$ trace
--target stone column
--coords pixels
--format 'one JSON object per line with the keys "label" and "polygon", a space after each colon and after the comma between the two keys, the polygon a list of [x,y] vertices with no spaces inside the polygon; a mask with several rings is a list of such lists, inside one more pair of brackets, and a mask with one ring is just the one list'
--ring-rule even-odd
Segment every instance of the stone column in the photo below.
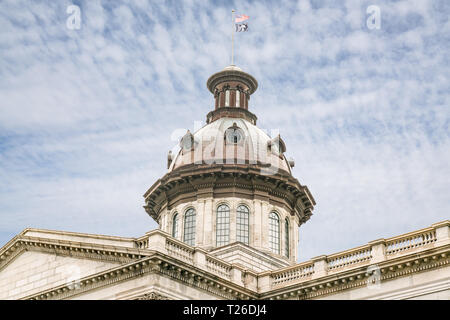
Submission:
{"label": "stone column", "polygon": [[295,216],[294,215],[293,224],[293,239],[292,243],[293,251],[293,261],[294,263],[297,261],[298,257],[299,239],[299,233],[300,231],[298,222],[296,221],[299,219]]}
{"label": "stone column", "polygon": [[236,211],[237,207],[237,203],[236,199],[232,199],[231,203],[230,204],[230,243],[236,242],[237,239],[236,234],[236,217],[237,213]]}
{"label": "stone column", "polygon": [[196,204],[196,227],[195,242],[195,246],[199,246],[203,241],[202,237],[204,232],[203,225],[203,219],[204,213],[203,208],[202,201],[198,201]]}
{"label": "stone column", "polygon": [[212,224],[213,208],[213,202],[212,204],[213,199],[211,198],[206,198],[204,202],[204,215],[203,236],[204,242],[203,240],[203,245],[205,248],[209,248],[213,246],[212,232],[213,222]]}
{"label": "stone column", "polygon": [[280,255],[284,257],[285,257],[285,221],[284,210],[280,210],[279,212],[279,216],[280,220],[279,222],[280,246]]}
{"label": "stone column", "polygon": [[267,249],[265,250],[270,250],[270,248],[268,236],[268,206],[266,202],[261,201],[261,223],[259,233],[260,231],[261,239],[261,247]]}
{"label": "stone column", "polygon": [[250,213],[253,215],[253,225],[249,225],[251,226],[251,231],[253,235],[253,244],[251,243],[249,244],[258,247],[262,247],[261,231],[262,217],[262,208],[261,201],[259,200],[254,200],[253,203],[253,212]]}
{"label": "stone column", "polygon": [[205,203],[206,201],[202,199],[203,200],[198,200],[198,204],[197,221],[196,220],[197,225],[196,228],[198,237],[196,237],[196,245],[200,247],[203,247],[204,243],[204,222],[206,214],[205,213]]}

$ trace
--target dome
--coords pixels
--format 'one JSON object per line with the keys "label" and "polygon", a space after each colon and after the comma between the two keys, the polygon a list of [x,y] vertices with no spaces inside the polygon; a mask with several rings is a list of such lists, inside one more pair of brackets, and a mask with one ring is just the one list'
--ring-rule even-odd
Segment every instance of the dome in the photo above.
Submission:
{"label": "dome", "polygon": [[[256,126],[257,116],[248,110],[250,97],[258,87],[256,79],[235,66],[231,65],[209,77],[207,87],[214,97],[214,109],[207,114],[205,126],[193,133],[188,130],[180,140],[178,150],[169,151],[167,161],[168,172],[151,186],[144,195],[146,212],[159,224],[161,229],[171,234],[177,239],[209,251],[219,248],[233,247],[238,243],[243,244],[265,253],[279,263],[290,263],[295,261],[298,240],[293,236],[287,237],[310,218],[315,202],[307,187],[302,185],[292,174],[293,160],[289,161],[285,158],[286,146],[279,134],[260,129]],[[219,207],[228,208],[219,215]],[[184,226],[179,229],[178,218]],[[279,228],[276,236],[275,232],[277,223]]]}
{"label": "dome", "polygon": [[174,158],[170,160],[169,173],[183,166],[195,164],[217,164],[232,165],[237,164],[256,165],[261,168],[269,174],[275,173],[281,170],[289,174],[291,173],[290,166],[284,155],[286,149],[284,143],[279,136],[272,138],[262,130],[245,119],[239,118],[231,118],[223,117],[206,125],[193,134],[188,131],[184,137],[180,140],[180,149]]}

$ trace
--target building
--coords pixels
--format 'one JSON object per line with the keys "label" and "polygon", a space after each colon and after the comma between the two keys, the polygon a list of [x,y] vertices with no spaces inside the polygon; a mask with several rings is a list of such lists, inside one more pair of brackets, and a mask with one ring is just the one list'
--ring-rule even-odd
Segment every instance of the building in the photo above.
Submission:
{"label": "building", "polygon": [[259,85],[255,78],[233,65],[213,75],[207,80],[207,87],[214,96],[215,109],[207,114],[207,124],[195,133],[188,131],[181,139],[179,153],[168,155],[168,172],[144,193],[146,212],[159,224],[159,228],[137,238],[130,238],[33,229],[26,229],[0,249],[0,299],[417,299],[450,299],[450,221],[446,220],[424,229],[388,239],[379,239],[362,246],[328,256],[323,255],[297,264],[298,229],[311,218],[315,203],[313,195],[290,173],[295,161],[285,158],[286,147],[280,135],[271,137],[256,126],[257,117],[249,110],[249,99]]}

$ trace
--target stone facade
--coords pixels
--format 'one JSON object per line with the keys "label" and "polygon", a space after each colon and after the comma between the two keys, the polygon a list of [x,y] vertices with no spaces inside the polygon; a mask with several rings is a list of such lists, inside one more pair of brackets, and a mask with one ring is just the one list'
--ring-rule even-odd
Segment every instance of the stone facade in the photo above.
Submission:
{"label": "stone facade", "polygon": [[446,220],[430,227],[392,238],[373,241],[366,245],[331,255],[317,257],[308,261],[281,268],[275,268],[277,262],[273,257],[248,246],[238,243],[210,251],[187,245],[161,230],[154,230],[139,238],[122,238],[32,229],[27,229],[13,239],[0,250],[0,299],[175,299],[363,299],[450,299],[450,221]]}

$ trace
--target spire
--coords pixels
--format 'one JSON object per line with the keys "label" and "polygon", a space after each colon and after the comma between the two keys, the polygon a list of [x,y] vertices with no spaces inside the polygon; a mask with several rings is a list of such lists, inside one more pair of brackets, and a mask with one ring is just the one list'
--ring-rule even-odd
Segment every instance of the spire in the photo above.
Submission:
{"label": "spire", "polygon": [[231,65],[226,67],[221,71],[214,74],[207,80],[207,87],[214,96],[215,104],[215,109],[207,115],[207,123],[226,116],[226,117],[243,118],[255,124],[256,124],[256,116],[252,113],[248,111],[248,103],[251,94],[255,92],[258,86],[258,84],[255,78],[249,74],[242,71],[242,69],[234,65]]}

